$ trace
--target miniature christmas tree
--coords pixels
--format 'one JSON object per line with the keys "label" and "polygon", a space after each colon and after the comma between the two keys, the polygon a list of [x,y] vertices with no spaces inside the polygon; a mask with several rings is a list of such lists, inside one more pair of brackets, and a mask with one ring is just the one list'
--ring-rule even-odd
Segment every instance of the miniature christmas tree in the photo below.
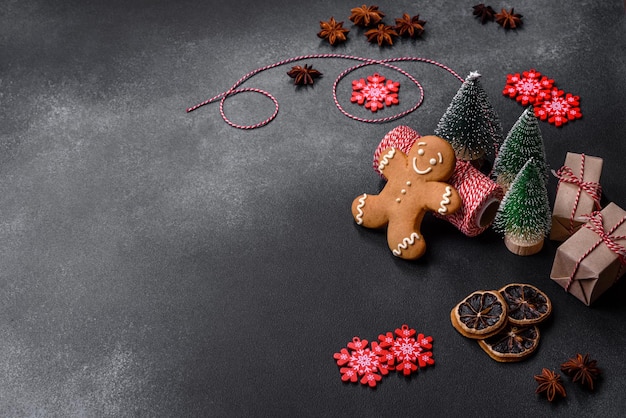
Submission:
{"label": "miniature christmas tree", "polygon": [[532,157],[522,168],[513,181],[500,206],[493,225],[496,230],[504,234],[505,244],[510,251],[519,255],[532,255],[541,250],[544,240],[551,228],[551,211],[548,200],[548,196],[544,177],[537,167]]}
{"label": "miniature christmas tree", "polygon": [[501,185],[505,190],[509,188],[515,177],[527,161],[532,157],[540,173],[544,175],[544,181],[547,181],[548,175],[544,145],[538,121],[531,106],[525,110],[512,127],[502,145],[494,162],[493,173],[496,178],[497,183]]}
{"label": "miniature christmas tree", "polygon": [[502,129],[498,116],[491,104],[487,95],[479,82],[480,74],[472,71],[468,76],[452,100],[448,108],[440,120],[434,133],[450,142],[454,149],[458,158],[462,160],[476,160],[493,151],[501,144],[503,136]]}

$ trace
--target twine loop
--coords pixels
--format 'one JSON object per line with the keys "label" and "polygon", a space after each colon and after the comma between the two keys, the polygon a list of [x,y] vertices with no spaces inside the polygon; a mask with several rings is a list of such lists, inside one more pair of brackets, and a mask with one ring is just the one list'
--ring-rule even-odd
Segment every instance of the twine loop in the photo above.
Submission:
{"label": "twine loop", "polygon": [[[255,129],[266,125],[277,117],[279,106],[278,102],[272,94],[265,90],[254,88],[240,88],[241,85],[256,74],[276,67],[307,59],[333,58],[360,61],[361,63],[351,67],[342,72],[335,80],[332,87],[333,100],[338,110],[347,117],[360,122],[371,123],[381,123],[396,120],[411,113],[421,106],[424,99],[424,91],[420,82],[409,73],[393,64],[399,62],[421,62],[433,65],[446,71],[463,83],[464,79],[451,69],[443,64],[430,59],[418,57],[406,57],[383,59],[374,59],[342,54],[329,53],[325,54],[315,54],[299,56],[287,59],[253,70],[242,77],[228,90],[186,109],[188,113],[208,104],[219,101],[219,111],[222,118],[229,126],[245,130]],[[419,90],[420,97],[412,107],[402,112],[386,117],[374,119],[361,118],[350,113],[343,108],[337,98],[336,90],[339,82],[350,73],[358,69],[370,65],[379,65],[397,71],[409,79]],[[260,122],[248,125],[237,124],[230,120],[224,111],[224,102],[230,97],[243,92],[250,92],[262,94],[274,102],[275,110],[271,116]]]}

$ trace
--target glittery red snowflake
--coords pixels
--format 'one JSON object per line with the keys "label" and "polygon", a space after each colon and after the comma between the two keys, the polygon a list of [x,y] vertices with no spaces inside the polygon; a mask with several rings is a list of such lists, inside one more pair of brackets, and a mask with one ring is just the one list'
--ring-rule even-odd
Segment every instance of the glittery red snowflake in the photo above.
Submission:
{"label": "glittery red snowflake", "polygon": [[338,353],[333,354],[337,364],[340,368],[340,372],[344,381],[356,382],[373,387],[382,379],[382,375],[387,375],[389,371],[386,362],[387,351],[380,347],[377,342],[372,342],[371,348],[368,348],[368,340],[362,340],[358,337],[354,337],[352,341],[347,344],[348,349],[344,348]]}
{"label": "glittery red snowflake", "polygon": [[554,84],[554,80],[550,79],[533,69],[522,73],[521,77],[519,73],[513,74],[509,74],[507,77],[507,82],[503,91],[503,94],[515,99],[524,106],[535,103],[541,94],[542,91],[551,89]]}
{"label": "glittery red snowflake", "polygon": [[519,73],[507,75],[507,81],[503,91],[504,95],[514,99],[524,106],[532,105],[536,116],[542,120],[546,121],[559,127],[567,123],[568,121],[581,118],[582,114],[579,106],[580,100],[579,96],[575,96],[570,93],[566,94],[555,86],[554,80],[542,75],[534,69],[523,72],[521,77]]}
{"label": "glittery red snowflake", "polygon": [[406,376],[416,372],[420,369],[436,363],[432,357],[432,337],[419,333],[405,325],[395,330],[395,333],[389,332],[379,335],[378,342],[373,341],[368,348],[368,341],[355,337],[347,344],[347,348],[343,348],[333,356],[337,364],[340,368],[341,378],[344,382],[359,382],[364,385],[375,387],[382,377],[388,375],[390,370],[401,372]]}
{"label": "glittery red snowflake", "polygon": [[383,349],[387,349],[393,358],[389,357],[388,366],[402,373],[407,376],[421,368],[434,364],[431,351],[427,351],[432,348],[432,337],[419,333],[416,338],[416,330],[408,327],[408,325],[403,325],[402,327],[395,330],[395,336],[390,332],[379,335],[379,341],[380,345]]}
{"label": "glittery red snowflake", "polygon": [[535,114],[541,120],[547,120],[558,127],[567,123],[568,121],[581,118],[582,114],[579,107],[579,96],[575,96],[569,93],[565,94],[564,91],[554,87],[549,93],[547,98],[534,108]]}
{"label": "glittery red snowflake", "polygon": [[389,80],[377,73],[367,77],[367,82],[363,78],[352,81],[352,93],[351,102],[361,105],[365,104],[365,107],[369,109],[374,113],[385,106],[390,106],[399,103],[398,94],[400,83]]}

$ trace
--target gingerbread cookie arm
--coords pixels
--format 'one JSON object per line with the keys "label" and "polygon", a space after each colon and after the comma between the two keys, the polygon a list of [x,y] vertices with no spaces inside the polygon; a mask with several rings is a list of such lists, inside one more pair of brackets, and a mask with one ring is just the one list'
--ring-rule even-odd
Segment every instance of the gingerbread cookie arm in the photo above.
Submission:
{"label": "gingerbread cookie arm", "polygon": [[401,150],[394,148],[388,148],[382,151],[378,168],[379,172],[384,174],[387,179],[396,176],[394,175],[403,173],[406,169],[408,157]]}
{"label": "gingerbread cookie arm", "polygon": [[369,228],[382,228],[388,224],[388,215],[384,204],[379,195],[371,195],[365,193],[355,198],[352,204],[352,214],[356,223],[359,225]]}
{"label": "gingerbread cookie arm", "polygon": [[440,182],[433,182],[428,184],[428,188],[433,191],[427,195],[431,198],[425,202],[425,206],[431,211],[436,212],[444,216],[452,214],[459,210],[462,205],[462,200],[457,190],[452,186],[446,183]]}

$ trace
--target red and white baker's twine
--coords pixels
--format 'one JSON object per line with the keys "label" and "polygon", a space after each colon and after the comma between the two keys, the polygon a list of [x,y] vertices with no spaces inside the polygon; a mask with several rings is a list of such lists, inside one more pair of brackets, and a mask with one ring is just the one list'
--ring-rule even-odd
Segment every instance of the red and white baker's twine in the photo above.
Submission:
{"label": "red and white baker's twine", "polygon": [[626,215],[620,221],[606,232],[603,223],[603,217],[601,212],[597,211],[583,217],[589,221],[584,226],[597,234],[600,239],[593,244],[579,259],[576,263],[564,290],[568,291],[580,266],[584,259],[602,243],[606,245],[608,249],[616,254],[621,265],[616,277],[616,281],[620,277],[626,264],[626,247],[616,242],[620,240],[626,240],[626,235],[622,235],[616,236],[612,235],[626,220]]}
{"label": "red and white baker's twine", "polygon": [[472,237],[479,235],[487,229],[491,224],[493,217],[485,213],[486,209],[491,205],[498,205],[502,199],[504,194],[502,189],[497,183],[490,179],[472,165],[470,162],[458,160],[456,166],[449,183],[456,188],[462,199],[463,205],[457,212],[446,216],[434,215],[448,221],[467,236]]}
{"label": "red and white baker's twine", "polygon": [[[267,124],[277,117],[279,106],[277,99],[272,94],[265,90],[249,87],[240,88],[243,83],[258,73],[277,67],[298,61],[310,59],[333,58],[361,61],[362,63],[351,67],[342,72],[334,81],[332,91],[334,103],[341,113],[354,120],[367,123],[381,123],[396,120],[416,110],[422,104],[424,97],[423,88],[417,79],[407,72],[391,63],[402,62],[422,62],[434,65],[445,70],[463,83],[464,79],[451,69],[443,64],[433,60],[417,57],[408,57],[392,58],[379,60],[343,54],[329,53],[325,54],[315,54],[299,56],[283,60],[267,66],[261,67],[243,76],[229,89],[207,100],[186,109],[187,112],[191,112],[201,107],[219,100],[219,109],[222,119],[229,125],[236,128],[247,130],[259,128]],[[370,119],[358,117],[344,110],[337,98],[336,90],[339,83],[344,77],[353,71],[369,65],[380,65],[399,72],[416,85],[420,93],[420,97],[414,106],[409,109],[391,116],[375,119]],[[250,125],[240,125],[231,121],[224,112],[224,103],[226,99],[240,93],[252,92],[261,94],[267,97],[274,103],[275,109],[272,115],[263,121]]]}
{"label": "red and white baker's twine", "polygon": [[602,192],[601,185],[596,182],[583,182],[585,165],[585,154],[581,154],[581,165],[579,177],[575,175],[570,167],[566,166],[561,167],[558,171],[553,173],[559,180],[559,186],[561,182],[575,184],[578,188],[570,218],[570,234],[573,234],[575,226],[574,223],[575,214],[577,210],[581,192],[584,191],[593,199],[595,207],[599,211],[601,207],[600,201]]}

